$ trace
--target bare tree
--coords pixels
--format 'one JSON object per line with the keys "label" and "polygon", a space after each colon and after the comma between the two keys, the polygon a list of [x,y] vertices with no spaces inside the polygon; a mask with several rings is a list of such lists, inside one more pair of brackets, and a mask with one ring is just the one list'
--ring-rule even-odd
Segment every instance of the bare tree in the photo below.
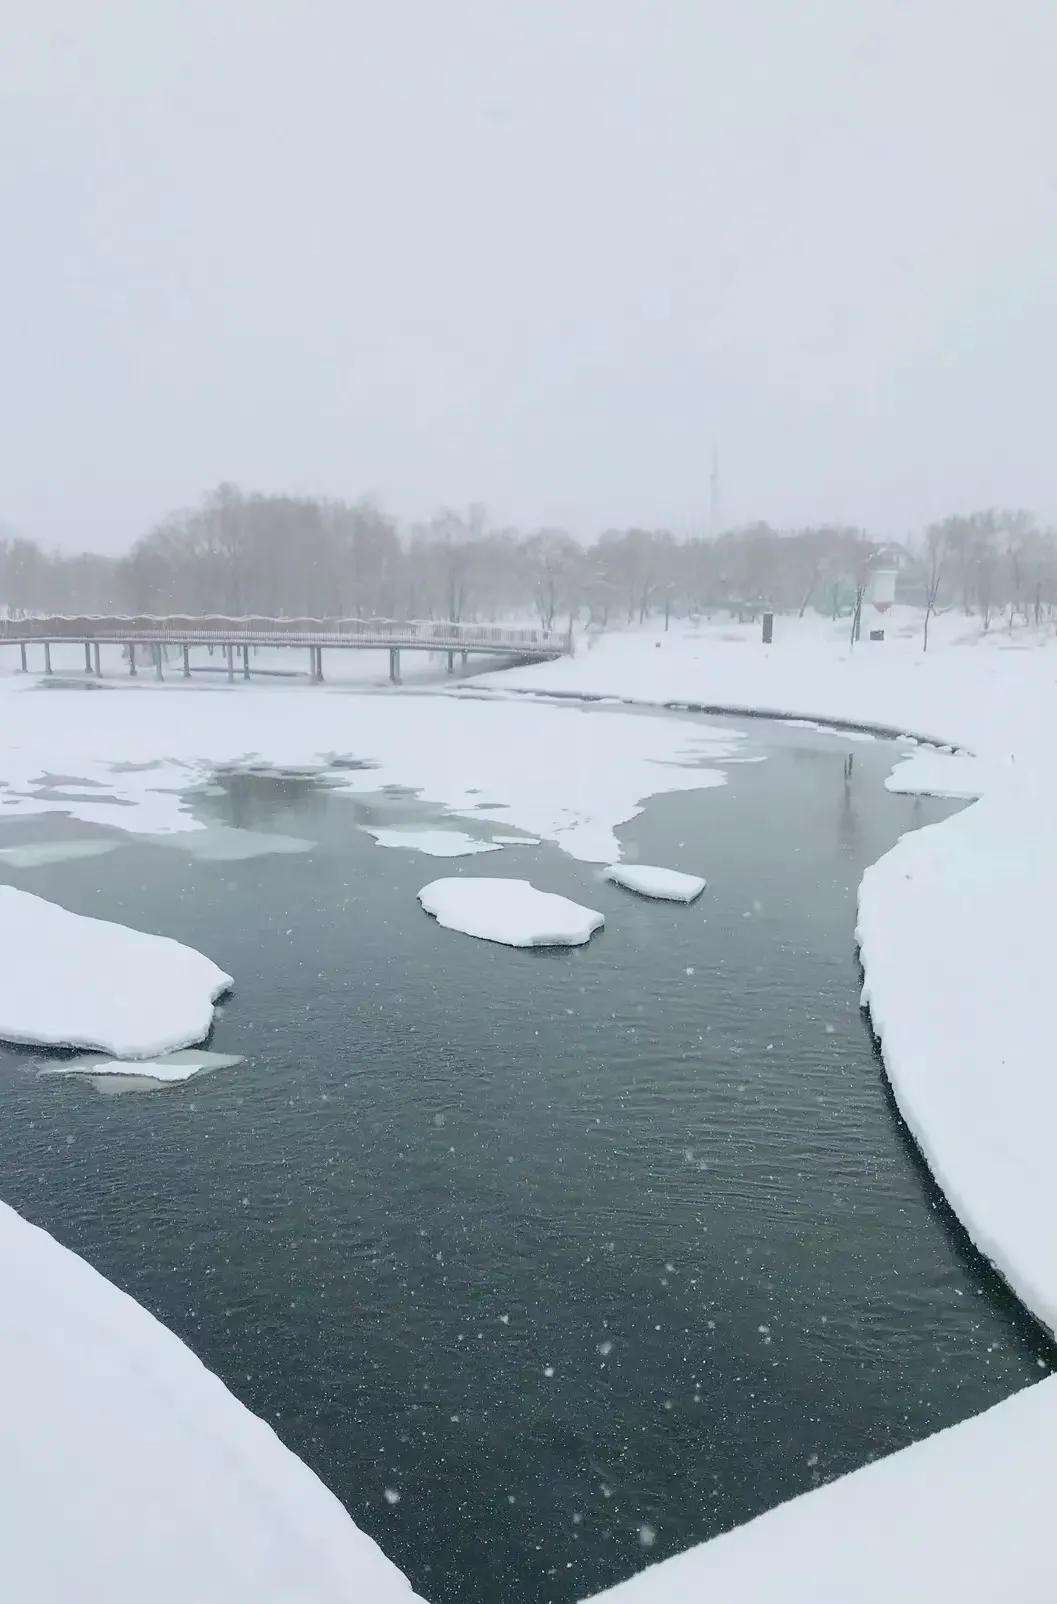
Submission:
{"label": "bare tree", "polygon": [[923,627],[923,653],[927,653],[930,620],[936,608],[943,576],[948,536],[946,526],[941,523],[930,525],[925,537],[927,563],[926,602]]}

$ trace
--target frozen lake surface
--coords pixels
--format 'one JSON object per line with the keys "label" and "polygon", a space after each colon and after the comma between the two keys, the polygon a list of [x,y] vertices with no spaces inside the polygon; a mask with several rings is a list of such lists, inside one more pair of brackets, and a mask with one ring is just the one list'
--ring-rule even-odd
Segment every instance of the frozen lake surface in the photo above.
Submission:
{"label": "frozen lake surface", "polygon": [[[379,847],[362,829],[446,828],[407,794],[338,795],[314,778],[229,774],[193,798],[196,816],[217,828],[215,859],[54,816],[0,825],[0,848],[90,840],[117,844],[107,855],[0,857],[0,878],[77,911],[161,931],[210,953],[237,981],[207,1045],[244,1061],[141,1096],[102,1097],[81,1079],[39,1075],[27,1049],[0,1049],[2,1195],[157,1313],[320,1474],[431,1604],[573,1600],[990,1403],[1037,1377],[1053,1353],[970,1248],[902,1132],[860,1013],[852,933],[860,874],[906,829],[943,817],[952,806],[886,792],[892,746],[752,722],[743,749],[722,787],[659,796],[618,833],[626,859],[706,875],[709,887],[691,907],[633,897],[549,844],[456,860],[461,875],[517,875],[604,913],[606,928],[575,951],[519,951],[459,937],[423,916],[415,892],[436,873],[429,856]],[[275,851],[234,851],[231,830],[298,843]]]}

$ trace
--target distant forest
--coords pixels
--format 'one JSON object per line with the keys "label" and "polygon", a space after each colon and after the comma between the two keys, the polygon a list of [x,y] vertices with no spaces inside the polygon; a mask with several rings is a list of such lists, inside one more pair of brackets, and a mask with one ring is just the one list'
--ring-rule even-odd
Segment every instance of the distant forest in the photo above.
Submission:
{"label": "distant forest", "polygon": [[707,538],[678,539],[665,529],[611,528],[587,546],[558,529],[521,530],[492,526],[482,507],[440,512],[426,523],[404,530],[376,504],[244,492],[224,483],[193,509],[168,516],[121,557],[49,552],[28,537],[0,535],[0,610],[23,612],[219,613],[327,617],[403,617],[485,621],[532,612],[545,627],[566,627],[572,618],[602,626],[672,616],[695,616],[725,609],[749,618],[763,610],[847,612],[877,566],[899,569],[898,597],[936,609],[954,605],[983,619],[1049,616],[1057,602],[1057,537],[1023,510],[990,510],[944,519],[907,544],[874,541],[861,529],[833,524],[782,531],[760,522]]}

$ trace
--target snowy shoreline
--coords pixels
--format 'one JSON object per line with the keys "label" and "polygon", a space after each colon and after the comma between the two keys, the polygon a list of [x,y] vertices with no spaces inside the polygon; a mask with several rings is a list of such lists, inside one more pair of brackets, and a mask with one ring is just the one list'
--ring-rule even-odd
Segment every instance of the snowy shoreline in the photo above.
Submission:
{"label": "snowy shoreline", "polygon": [[[462,694],[468,697],[482,692],[498,700],[521,697],[538,702],[575,702],[587,705],[604,704],[667,712],[774,722],[844,734],[863,734],[890,741],[906,740],[927,748],[971,754],[968,748],[952,742],[944,736],[922,732],[901,724],[887,724],[837,716],[815,711],[791,711],[777,707],[678,700],[654,700],[632,696],[612,696],[597,692],[545,691],[524,687],[499,688],[488,685],[475,686]],[[454,695],[452,690],[434,694]]]}

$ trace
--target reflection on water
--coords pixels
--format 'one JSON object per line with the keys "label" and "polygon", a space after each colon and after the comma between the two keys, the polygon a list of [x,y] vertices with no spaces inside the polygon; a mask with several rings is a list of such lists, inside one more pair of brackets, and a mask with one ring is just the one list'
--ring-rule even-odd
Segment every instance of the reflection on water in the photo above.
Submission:
{"label": "reflection on water", "polygon": [[578,1599],[641,1566],[646,1525],[653,1561],[1003,1397],[1050,1366],[1052,1350],[981,1264],[930,1183],[892,1110],[861,1014],[852,933],[860,872],[908,828],[952,810],[882,790],[893,749],[813,732],[749,725],[750,752],[768,761],[729,768],[726,788],[658,797],[622,834],[627,857],[707,876],[706,893],[691,907],[632,898],[550,847],[519,846],[458,864],[456,872],[518,875],[605,912],[606,931],[587,947],[545,955],[465,940],[435,925],[414,900],[436,866],[415,852],[379,850],[355,825],[431,823],[415,798],[337,796],[313,780],[231,774],[192,804],[204,823],[313,841],[312,851],[209,864],[127,838],[108,863],[70,862],[36,868],[31,888],[72,908],[167,932],[202,949],[237,978],[209,1045],[246,1061],[153,1098],[96,1098],[75,1081],[27,1074],[24,1053],[0,1054],[2,1195],[86,1256],[167,1322],[312,1465],[434,1604]]}

